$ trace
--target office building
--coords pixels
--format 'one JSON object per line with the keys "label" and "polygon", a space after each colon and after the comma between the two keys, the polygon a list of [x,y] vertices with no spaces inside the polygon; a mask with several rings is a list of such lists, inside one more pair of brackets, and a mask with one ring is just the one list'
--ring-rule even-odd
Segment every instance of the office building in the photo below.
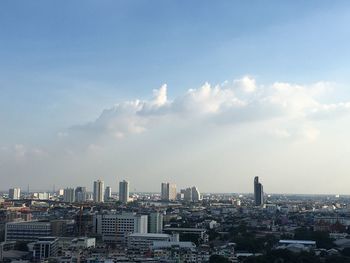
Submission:
{"label": "office building", "polygon": [[75,189],[75,202],[86,202],[86,187],[82,187],[80,186]]}
{"label": "office building", "polygon": [[192,189],[192,200],[193,202],[197,202],[201,200],[201,195],[197,187],[193,186]]}
{"label": "office building", "polygon": [[257,175],[254,179],[254,201],[256,206],[260,206],[264,204],[264,198],[263,185],[259,182],[259,178]]}
{"label": "office building", "polygon": [[148,221],[147,215],[141,215],[134,213],[125,213],[121,214],[98,214],[94,216],[94,230],[95,234],[101,235],[104,242],[111,243],[121,243],[126,244],[126,239],[129,234],[136,233],[147,233]]}
{"label": "office building", "polygon": [[73,188],[65,188],[64,191],[63,197],[63,201],[66,202],[71,203],[75,201],[75,189]]}
{"label": "office building", "polygon": [[26,221],[28,222],[14,222],[6,223],[5,230],[5,241],[35,241],[40,237],[44,237],[51,236],[52,231],[50,222],[30,221]]}
{"label": "office building", "polygon": [[93,189],[93,201],[97,203],[105,202],[104,201],[104,182],[100,180],[98,180],[94,182]]}
{"label": "office building", "polygon": [[172,235],[157,233],[159,234],[149,233],[143,234],[137,233],[133,233],[135,234],[130,234],[127,238],[127,244],[128,250],[134,250],[138,251],[143,252],[149,251],[150,247],[152,246],[153,242],[159,241],[168,242],[174,242],[179,241],[178,239],[178,235],[174,235],[173,237]]}
{"label": "office building", "polygon": [[188,202],[192,202],[193,201],[192,196],[192,188],[186,188],[184,191],[184,201]]}
{"label": "office building", "polygon": [[33,258],[35,262],[40,262],[47,259],[51,257],[56,257],[58,253],[58,238],[54,237],[40,237],[33,245]]}
{"label": "office building", "polygon": [[105,190],[104,200],[107,201],[110,199],[111,199],[112,195],[112,190],[110,186],[107,186]]}
{"label": "office building", "polygon": [[148,215],[148,233],[162,233],[163,229],[163,214],[158,212],[153,212]]}
{"label": "office building", "polygon": [[13,188],[9,189],[9,199],[18,200],[20,199],[20,188]]}
{"label": "office building", "polygon": [[124,180],[125,181],[119,182],[119,201],[122,203],[126,204],[129,200],[129,182],[128,182]]}
{"label": "office building", "polygon": [[176,200],[176,186],[177,185],[166,182],[161,184],[161,200],[166,201],[171,201]]}

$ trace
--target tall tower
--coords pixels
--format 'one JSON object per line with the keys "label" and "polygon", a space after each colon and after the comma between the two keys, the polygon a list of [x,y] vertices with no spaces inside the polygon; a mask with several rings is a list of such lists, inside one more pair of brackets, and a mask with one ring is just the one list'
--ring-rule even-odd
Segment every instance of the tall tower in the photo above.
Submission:
{"label": "tall tower", "polygon": [[105,201],[109,200],[112,196],[112,190],[110,186],[108,186],[105,188],[105,192],[104,197]]}
{"label": "tall tower", "polygon": [[93,201],[97,203],[105,202],[104,201],[104,182],[100,180],[96,180],[98,181],[94,181],[93,190]]}
{"label": "tall tower", "polygon": [[257,206],[261,206],[264,202],[264,198],[263,185],[259,182],[259,178],[257,175],[254,179],[254,197],[255,205]]}
{"label": "tall tower", "polygon": [[9,190],[9,198],[15,200],[21,199],[20,198],[20,188],[12,188],[10,189]]}
{"label": "tall tower", "polygon": [[122,203],[126,204],[129,200],[129,182],[124,180],[120,182],[119,183],[119,201]]}
{"label": "tall tower", "polygon": [[66,202],[71,203],[75,201],[75,189],[73,188],[65,188],[64,191],[63,197],[63,201]]}
{"label": "tall tower", "polygon": [[161,199],[165,201],[169,201],[176,200],[176,186],[177,185],[166,182],[161,184]]}

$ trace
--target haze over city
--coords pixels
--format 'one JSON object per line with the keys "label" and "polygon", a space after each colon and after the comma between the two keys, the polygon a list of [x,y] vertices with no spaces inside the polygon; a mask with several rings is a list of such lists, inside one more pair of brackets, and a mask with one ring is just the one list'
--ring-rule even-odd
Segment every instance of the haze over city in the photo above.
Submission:
{"label": "haze over city", "polygon": [[236,2],[182,1],[78,1],[62,3],[45,1],[0,1],[0,169],[1,191],[13,187],[44,189],[61,188],[71,185],[81,185],[92,189],[93,180],[101,179],[116,190],[119,180],[129,180],[131,191],[159,192],[161,182],[174,182],[181,188],[195,184],[203,192],[253,192],[252,183],[255,176],[263,179],[265,193],[349,194],[350,112],[349,69],[350,3],[346,1],[288,1],[257,2],[253,6],[247,1]]}

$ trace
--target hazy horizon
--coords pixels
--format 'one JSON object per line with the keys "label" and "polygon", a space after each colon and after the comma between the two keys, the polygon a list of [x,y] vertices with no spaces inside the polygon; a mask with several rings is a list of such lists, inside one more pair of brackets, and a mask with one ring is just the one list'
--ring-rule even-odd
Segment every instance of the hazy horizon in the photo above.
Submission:
{"label": "hazy horizon", "polygon": [[173,182],[180,188],[197,186],[200,192],[236,193],[253,191],[253,178],[258,175],[266,193],[323,194],[350,194],[349,130],[350,126],[350,54],[347,47],[350,42],[350,3],[346,1],[271,1],[267,4],[262,2],[230,1],[211,2],[207,1],[76,1],[67,3],[48,1],[14,1],[0,2],[0,170],[1,188],[20,187],[25,191],[28,184],[34,189],[46,189],[85,186],[91,190],[93,181],[101,179],[116,192],[120,180],[130,180],[130,191],[159,192],[161,182]]}

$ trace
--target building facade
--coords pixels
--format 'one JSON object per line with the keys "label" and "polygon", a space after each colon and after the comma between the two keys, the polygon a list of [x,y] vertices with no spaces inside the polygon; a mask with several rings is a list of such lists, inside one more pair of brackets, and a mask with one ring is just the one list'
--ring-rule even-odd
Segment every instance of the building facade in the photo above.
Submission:
{"label": "building facade", "polygon": [[124,180],[120,182],[119,183],[119,200],[120,202],[125,204],[128,203],[129,199],[129,182]]}

